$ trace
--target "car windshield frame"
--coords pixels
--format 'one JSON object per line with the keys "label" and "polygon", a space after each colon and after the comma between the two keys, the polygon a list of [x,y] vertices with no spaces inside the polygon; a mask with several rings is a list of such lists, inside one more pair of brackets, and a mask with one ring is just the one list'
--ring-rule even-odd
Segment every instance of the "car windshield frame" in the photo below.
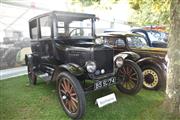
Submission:
{"label": "car windshield frame", "polygon": [[[62,16],[57,14],[56,17],[57,17],[56,22],[56,26],[57,36],[60,37],[67,37],[73,39],[77,39],[75,38],[79,39],[83,38],[84,39],[95,38],[95,17],[86,16],[80,15],[82,16]],[[80,32],[78,33],[73,35],[72,33],[74,32]]]}

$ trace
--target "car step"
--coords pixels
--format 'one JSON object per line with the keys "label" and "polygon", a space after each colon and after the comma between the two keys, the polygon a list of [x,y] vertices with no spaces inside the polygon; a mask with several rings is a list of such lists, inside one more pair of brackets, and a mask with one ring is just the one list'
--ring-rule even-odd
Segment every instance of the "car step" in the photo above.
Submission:
{"label": "car step", "polygon": [[42,79],[47,83],[49,83],[51,79],[52,75],[51,77],[48,73],[45,73],[38,76],[38,77]]}

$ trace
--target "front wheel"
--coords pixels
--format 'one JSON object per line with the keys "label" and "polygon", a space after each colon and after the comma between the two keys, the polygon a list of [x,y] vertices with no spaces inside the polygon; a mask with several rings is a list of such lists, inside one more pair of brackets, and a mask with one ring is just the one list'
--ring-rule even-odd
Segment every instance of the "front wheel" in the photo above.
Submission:
{"label": "front wheel", "polygon": [[83,90],[79,82],[74,76],[67,72],[61,72],[58,78],[58,90],[59,100],[66,114],[73,119],[80,119],[83,115],[85,112],[85,104],[86,106],[85,99],[85,95]]}
{"label": "front wheel", "polygon": [[118,82],[118,84],[116,85],[119,91],[120,91],[127,94],[136,94],[141,90],[143,83],[143,77],[142,72],[140,68],[136,63],[131,60],[126,59],[124,62],[123,66],[120,68],[119,68],[117,73],[116,78]]}

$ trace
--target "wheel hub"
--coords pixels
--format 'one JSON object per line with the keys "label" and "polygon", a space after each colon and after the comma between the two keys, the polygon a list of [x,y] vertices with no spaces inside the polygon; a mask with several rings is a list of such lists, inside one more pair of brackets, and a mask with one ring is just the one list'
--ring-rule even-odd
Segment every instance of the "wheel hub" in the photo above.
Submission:
{"label": "wheel hub", "polygon": [[66,94],[65,96],[64,94],[62,97],[63,100],[66,100],[67,98]]}
{"label": "wheel hub", "polygon": [[149,83],[149,84],[153,82],[154,80],[153,76],[151,74],[147,74],[149,75],[144,76],[147,83]]}
{"label": "wheel hub", "polygon": [[66,96],[66,99],[71,100],[71,97],[69,93],[67,92],[65,96]]}
{"label": "wheel hub", "polygon": [[126,73],[124,77],[125,78],[125,82],[128,82],[129,81],[129,77]]}

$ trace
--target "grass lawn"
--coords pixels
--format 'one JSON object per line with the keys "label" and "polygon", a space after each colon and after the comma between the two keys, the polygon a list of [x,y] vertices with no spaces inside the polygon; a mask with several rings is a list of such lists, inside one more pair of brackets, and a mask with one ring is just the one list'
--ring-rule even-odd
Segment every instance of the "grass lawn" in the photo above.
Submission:
{"label": "grass lawn", "polygon": [[[56,92],[55,85],[51,83],[47,84],[42,80],[38,79],[38,84],[35,86],[28,86],[27,76],[18,77],[6,80],[0,81],[0,120],[25,120],[23,119],[30,120],[69,120],[69,119],[64,112],[58,101],[58,98]],[[106,89],[91,93],[86,96],[87,105],[86,106],[86,113],[83,119],[86,120],[172,120],[179,119],[176,117],[166,113],[161,107],[161,105],[164,99],[164,93],[155,91],[142,90],[138,95],[132,96],[121,93],[114,87]],[[113,92],[116,94],[117,102],[108,105],[102,108],[99,108],[94,104],[96,99]]]}

